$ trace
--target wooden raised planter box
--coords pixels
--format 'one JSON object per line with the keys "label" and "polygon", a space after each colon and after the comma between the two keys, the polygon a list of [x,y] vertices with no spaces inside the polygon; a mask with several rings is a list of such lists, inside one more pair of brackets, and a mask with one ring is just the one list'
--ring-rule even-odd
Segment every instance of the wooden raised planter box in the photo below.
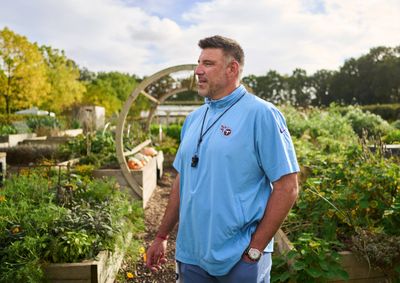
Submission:
{"label": "wooden raised planter box", "polygon": [[[131,170],[131,173],[135,180],[142,189],[142,193],[143,207],[145,207],[148,201],[157,185],[157,157],[153,157],[142,169],[138,170]],[[97,169],[93,171],[93,177],[97,178],[108,177],[114,177],[121,187],[133,196],[136,196],[134,194],[122,173],[121,169]]]}
{"label": "wooden raised planter box", "polygon": [[[349,251],[343,251],[339,253],[341,257],[341,265],[346,272],[347,272],[349,276],[349,280],[345,281],[337,279],[332,279],[327,282],[342,283],[383,283],[388,282],[386,278],[382,272],[376,269],[370,269],[368,263],[364,258],[358,257],[353,253]],[[280,254],[287,252],[293,248],[293,244],[289,240],[283,231],[279,229],[275,236],[275,241],[278,252]]]}
{"label": "wooden raised planter box", "polygon": [[5,136],[0,136],[0,144],[4,144],[4,147],[13,147],[17,145],[18,145],[18,143],[23,141],[23,140],[36,137],[36,134],[34,133],[28,133],[24,134],[13,134]]}
{"label": "wooden raised planter box", "polygon": [[133,234],[129,232],[125,239],[124,247],[113,252],[101,251],[98,255],[95,260],[89,260],[78,263],[65,263],[49,264],[44,268],[47,279],[49,283],[113,283],[120,267],[125,253],[125,249],[129,244]]}

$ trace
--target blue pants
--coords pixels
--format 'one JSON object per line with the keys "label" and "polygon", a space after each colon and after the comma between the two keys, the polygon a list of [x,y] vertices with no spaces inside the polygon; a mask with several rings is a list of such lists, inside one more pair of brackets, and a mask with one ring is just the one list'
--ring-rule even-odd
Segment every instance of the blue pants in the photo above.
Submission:
{"label": "blue pants", "polygon": [[270,273],[272,264],[271,253],[264,253],[260,260],[255,263],[248,263],[242,260],[239,261],[229,272],[229,273],[223,276],[213,276],[211,275],[201,268],[195,265],[178,262],[179,276],[180,283],[270,283]]}

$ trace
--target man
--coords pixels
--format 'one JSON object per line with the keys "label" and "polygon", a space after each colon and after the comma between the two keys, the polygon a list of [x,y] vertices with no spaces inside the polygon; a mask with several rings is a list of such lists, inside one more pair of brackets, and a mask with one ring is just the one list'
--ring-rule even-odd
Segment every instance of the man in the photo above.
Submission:
{"label": "man", "polygon": [[232,283],[250,283],[269,282],[274,235],[284,220],[295,201],[298,193],[297,174],[299,170],[292,142],[282,114],[271,104],[247,92],[240,83],[240,79],[244,63],[244,52],[236,41],[220,36],[213,36],[199,41],[201,52],[196,70],[198,93],[205,98],[206,103],[187,117],[182,128],[180,147],[173,165],[178,173],[172,187],[170,199],[156,237],[147,253],[147,266],[153,271],[159,270],[166,261],[165,257],[168,234],[180,220],[176,245],[176,255],[181,283],[205,283],[209,282]]}

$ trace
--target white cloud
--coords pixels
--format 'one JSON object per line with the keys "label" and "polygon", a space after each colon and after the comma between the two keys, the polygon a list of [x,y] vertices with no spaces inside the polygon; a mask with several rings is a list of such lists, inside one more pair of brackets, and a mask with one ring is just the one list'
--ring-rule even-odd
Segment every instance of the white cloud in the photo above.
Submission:
{"label": "white cloud", "polygon": [[[163,5],[150,14],[151,5],[146,7],[146,11],[134,5],[135,0],[65,0],[53,1],[49,0],[13,1],[0,0],[0,28],[6,26],[18,33],[27,36],[29,40],[65,50],[68,57],[72,58],[81,66],[85,66],[94,71],[106,71],[115,70],[143,75],[149,75],[163,68],[178,64],[196,62],[199,52],[197,41],[205,36],[220,34],[237,39],[246,51],[246,61],[245,74],[263,74],[271,68],[283,73],[290,73],[296,68],[304,68],[310,73],[320,69],[337,69],[347,57],[357,57],[378,45],[395,46],[400,44],[400,2],[396,0],[379,1],[375,0],[288,0],[284,1],[274,0],[245,1],[239,0],[216,0],[192,4],[192,8],[182,15],[172,16],[171,10],[164,17],[156,16],[169,7],[174,10],[174,3],[182,4],[182,0],[168,0],[168,6]],[[184,27],[172,19],[180,18],[187,22]]]}

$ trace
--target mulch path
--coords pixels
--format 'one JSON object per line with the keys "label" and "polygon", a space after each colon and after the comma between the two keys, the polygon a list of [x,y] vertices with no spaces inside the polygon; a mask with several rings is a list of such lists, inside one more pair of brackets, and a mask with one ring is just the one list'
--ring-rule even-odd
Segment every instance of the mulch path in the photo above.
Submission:
{"label": "mulch path", "polygon": [[[123,279],[117,280],[118,283],[124,282],[145,283],[171,283],[175,282],[175,241],[177,228],[171,233],[168,243],[167,254],[168,261],[159,272],[155,273],[150,272],[146,267],[143,260],[134,263],[130,262],[130,259],[125,259],[122,265],[119,273]],[[144,211],[146,231],[143,237],[144,247],[147,248],[153,240],[163,217],[165,209],[167,205],[173,181],[176,175],[176,171],[171,168],[166,168],[162,178],[158,182],[158,184]],[[126,279],[126,272],[130,271],[135,275],[130,279]]]}

